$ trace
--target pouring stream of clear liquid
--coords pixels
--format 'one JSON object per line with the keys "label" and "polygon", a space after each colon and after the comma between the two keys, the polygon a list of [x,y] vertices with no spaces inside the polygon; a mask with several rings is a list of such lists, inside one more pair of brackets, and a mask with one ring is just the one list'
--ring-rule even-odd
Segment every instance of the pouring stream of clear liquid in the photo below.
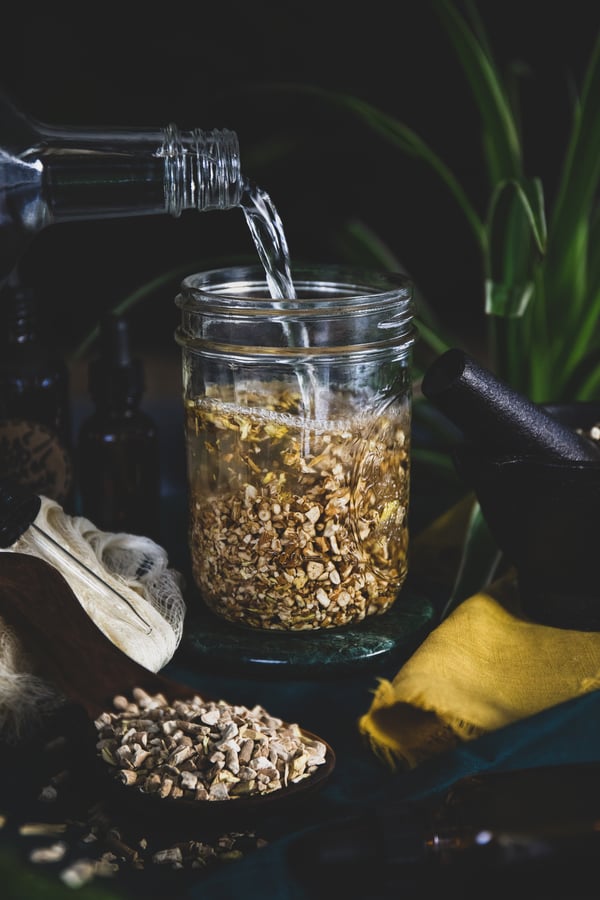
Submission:
{"label": "pouring stream of clear liquid", "polygon": [[290,255],[281,219],[268,194],[249,180],[245,180],[241,201],[241,205],[245,218],[264,270],[272,299],[295,299],[295,292],[290,267]]}
{"label": "pouring stream of clear liquid", "polygon": [[[274,301],[295,299],[296,295],[291,273],[290,256],[282,221],[270,197],[266,192],[249,180],[245,180],[245,185],[241,200],[242,209],[255,246],[264,269],[271,297]],[[309,363],[296,367],[296,375],[306,418],[315,418],[318,414],[318,387],[314,367]],[[300,322],[284,321],[282,326],[288,347],[308,347],[310,343],[305,323]]]}

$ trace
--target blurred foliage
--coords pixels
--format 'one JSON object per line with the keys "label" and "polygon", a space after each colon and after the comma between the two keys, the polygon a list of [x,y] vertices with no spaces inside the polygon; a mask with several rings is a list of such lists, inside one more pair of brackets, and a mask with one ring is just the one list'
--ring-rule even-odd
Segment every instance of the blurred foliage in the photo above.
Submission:
{"label": "blurred foliage", "polygon": [[[457,216],[478,248],[484,282],[481,286],[486,325],[485,344],[480,353],[498,376],[538,403],[596,400],[600,391],[600,239],[598,191],[600,176],[600,33],[596,37],[580,88],[573,93],[570,129],[564,135],[553,132],[546,137],[549,145],[562,138],[565,148],[552,192],[540,176],[527,172],[519,93],[524,64],[518,61],[505,73],[500,69],[475,2],[454,3],[449,0],[431,0],[442,29],[457,58],[478,116],[482,161],[486,181],[484,210],[443,157],[406,123],[362,98],[308,84],[274,84],[261,86],[260,90],[289,104],[291,95],[311,97],[317,104],[314,126],[319,129],[325,116],[335,111],[377,138],[402,157],[418,160],[444,185],[453,201]],[[434,485],[452,482],[447,452],[458,437],[439,417],[433,416],[417,387],[428,362],[447,348],[461,344],[461,336],[449,332],[416,286],[419,339],[415,352],[415,388],[413,453],[416,466],[428,473]],[[405,272],[405,268],[386,241],[363,220],[352,217],[340,222],[335,237],[338,254],[351,263]],[[497,551],[476,505],[466,535],[464,552],[451,602],[463,600],[460,584],[472,591],[480,572],[489,577]],[[120,313],[180,274],[179,268],[146,284],[118,305]],[[262,140],[271,165],[275,156],[294,155],[294,140],[283,139],[274,127],[273,141]]]}

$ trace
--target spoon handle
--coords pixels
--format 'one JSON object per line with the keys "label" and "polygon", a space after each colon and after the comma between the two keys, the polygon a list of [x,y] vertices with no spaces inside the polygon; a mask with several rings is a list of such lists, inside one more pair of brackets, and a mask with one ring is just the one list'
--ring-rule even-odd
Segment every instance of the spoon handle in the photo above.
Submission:
{"label": "spoon handle", "polygon": [[25,554],[6,552],[0,554],[0,614],[18,636],[25,651],[39,663],[39,673],[53,682],[68,699],[82,706],[91,718],[96,718],[102,711],[112,708],[112,698],[137,686],[151,693],[162,693],[172,699],[189,697],[199,692],[186,685],[179,684],[140,665],[116,647],[95,624],[82,607],[74,593],[59,571],[42,559]]}
{"label": "spoon handle", "polygon": [[[0,554],[0,616],[18,637],[24,650],[37,662],[36,674],[47,677],[68,699],[82,708],[93,721],[104,711],[112,711],[114,695],[130,693],[133,687],[138,687],[153,695],[160,693],[170,702],[189,699],[199,694],[204,702],[214,700],[202,692],[147,670],[118,649],[90,619],[61,573],[44,560],[28,555],[6,552]],[[284,808],[297,797],[307,795],[323,785],[335,768],[335,754],[331,747],[319,737],[302,729],[304,740],[326,744],[325,760],[309,778],[290,783],[278,790],[236,798],[234,802],[224,801],[207,802],[180,798],[172,799],[131,789],[107,774],[107,768],[98,755],[93,755],[94,765],[112,802],[127,804],[127,809],[140,816],[160,816],[162,822],[180,825],[184,815],[194,822],[234,823],[239,827],[252,821],[258,809]]]}

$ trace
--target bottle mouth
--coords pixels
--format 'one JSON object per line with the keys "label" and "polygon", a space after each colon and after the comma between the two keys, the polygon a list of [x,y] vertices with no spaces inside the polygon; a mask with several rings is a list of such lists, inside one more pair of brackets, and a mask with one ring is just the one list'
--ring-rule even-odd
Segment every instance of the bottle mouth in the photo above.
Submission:
{"label": "bottle mouth", "polygon": [[396,348],[404,353],[415,341],[413,288],[411,282],[402,274],[376,272],[340,266],[305,266],[294,269],[291,274],[296,296],[292,299],[275,299],[270,296],[264,269],[259,265],[232,267],[191,274],[183,280],[175,302],[182,312],[182,321],[175,335],[177,342],[184,346],[208,349],[209,345],[232,348],[248,347],[253,352],[278,352],[283,349],[296,355],[317,356],[326,353],[363,353]]}
{"label": "bottle mouth", "polygon": [[177,218],[184,209],[195,208],[201,211],[215,209],[226,209],[240,206],[243,188],[241,175],[239,142],[236,133],[227,129],[204,131],[198,128],[182,134],[175,124],[170,123],[163,131],[163,143],[160,154],[164,158],[165,210]]}

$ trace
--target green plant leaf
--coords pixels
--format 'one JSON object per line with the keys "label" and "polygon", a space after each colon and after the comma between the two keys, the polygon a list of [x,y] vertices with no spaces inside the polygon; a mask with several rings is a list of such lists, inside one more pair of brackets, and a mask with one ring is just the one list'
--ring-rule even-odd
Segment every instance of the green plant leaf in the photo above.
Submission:
{"label": "green plant leaf", "polygon": [[430,336],[429,340],[437,351],[442,345],[441,340],[434,336],[443,332],[439,320],[411,275],[386,243],[370,227],[360,220],[353,219],[345,222],[337,236],[336,245],[341,255],[354,265],[374,266],[392,272],[403,274],[413,282],[414,299],[417,312],[417,325],[421,324]]}
{"label": "green plant leaf", "polygon": [[[195,267],[188,264],[184,266],[179,266],[160,275],[143,284],[111,309],[116,315],[122,315],[135,305],[155,292],[178,278],[195,271]],[[99,334],[99,326],[96,326],[85,336],[71,355],[70,359],[71,363],[83,357],[87,352]]]}
{"label": "green plant leaf", "polygon": [[373,107],[365,101],[345,95],[337,95],[337,102],[356,114],[372,129],[389,142],[405,152],[424,161],[434,170],[454,196],[472,228],[473,233],[479,245],[484,247],[485,237],[481,220],[459,182],[451,171],[437,154],[411,129],[395,118]]}
{"label": "green plant leaf", "polygon": [[485,231],[481,219],[459,181],[445,163],[418,134],[404,123],[358,97],[321,88],[317,86],[291,83],[283,84],[273,84],[254,86],[253,90],[305,94],[348,111],[387,142],[405,154],[423,161],[433,169],[454,197],[467,220],[477,243],[482,249],[485,245]]}
{"label": "green plant leaf", "polygon": [[497,544],[491,534],[482,513],[478,501],[474,502],[465,538],[462,555],[456,579],[449,598],[441,614],[441,620],[445,619],[458,605],[490,584],[494,577],[502,556]]}
{"label": "green plant leaf", "polygon": [[523,284],[513,284],[497,283],[488,278],[485,283],[485,310],[487,314],[507,318],[517,318],[524,315],[534,294],[534,282],[530,281]]}
{"label": "green plant leaf", "polygon": [[[563,372],[563,384],[573,385],[577,380],[576,374],[595,344],[600,304],[598,277],[597,250],[598,232],[596,207],[600,182],[600,116],[598,112],[598,99],[600,95],[600,34],[598,34],[588,65],[580,99],[574,108],[573,125],[549,228],[548,256],[544,272],[548,301],[548,319],[552,325],[555,370]],[[594,371],[590,371],[577,389],[579,398],[588,397],[598,383]]]}
{"label": "green plant leaf", "polygon": [[587,276],[585,314],[580,316],[578,326],[569,345],[569,358],[564,365],[564,370],[567,375],[567,396],[571,395],[575,399],[597,399],[600,382],[600,372],[594,372],[596,367],[600,368],[598,348],[600,341],[598,322],[600,318],[600,254],[594,249],[600,246],[600,204],[592,212],[589,224],[589,246]]}
{"label": "green plant leaf", "polygon": [[589,374],[588,377],[577,385],[577,399],[584,401],[597,401],[600,390],[600,365],[596,365]]}
{"label": "green plant leaf", "polygon": [[487,271],[492,277],[498,268],[504,272],[521,274],[525,271],[531,271],[532,264],[545,254],[547,246],[547,232],[543,190],[540,180],[536,178],[531,179],[522,177],[501,180],[493,190],[489,206],[486,225],[489,234]]}
{"label": "green plant leaf", "polygon": [[[581,400],[597,400],[600,389],[600,341],[597,335],[594,344],[589,346],[585,355],[571,374],[566,384],[566,396]],[[600,305],[600,296],[596,300]]]}
{"label": "green plant leaf", "polygon": [[[111,308],[112,312],[117,315],[123,315],[143,300],[153,295],[159,290],[172,283],[177,286],[179,279],[197,271],[228,265],[242,264],[250,262],[255,263],[255,259],[244,256],[233,260],[232,257],[197,260],[179,265],[145,282]],[[99,332],[98,324],[86,334],[70,356],[69,365],[80,359],[86,354],[97,337]]]}
{"label": "green plant leaf", "polygon": [[592,210],[589,221],[589,227],[590,245],[591,251],[588,256],[588,289],[592,297],[597,296],[600,292],[600,253],[593,251],[600,246],[600,204],[597,204]]}
{"label": "green plant leaf", "polygon": [[523,176],[502,180],[494,189],[490,203],[489,221],[492,218],[500,203],[501,198],[507,194],[514,195],[514,202],[511,206],[517,213],[521,212],[528,225],[539,254],[543,256],[547,249],[547,227],[543,186],[541,181],[538,177],[531,178]]}
{"label": "green plant leaf", "polygon": [[415,320],[415,324],[420,337],[427,345],[429,348],[437,354],[442,354],[452,346],[456,342],[450,341],[441,334],[441,332],[432,328],[423,320],[417,316]]}
{"label": "green plant leaf", "polygon": [[[545,300],[544,284],[539,275],[547,244],[547,232],[543,189],[540,179],[520,177],[500,181],[492,193],[486,225],[489,233],[488,250],[485,260],[485,310],[494,324],[490,332],[494,363],[499,375],[507,380],[517,389],[528,393],[542,381],[547,369],[539,354],[531,351],[531,344],[545,346],[547,335],[544,304]],[[530,352],[525,349],[529,343]]]}
{"label": "green plant leaf", "polygon": [[499,74],[490,53],[488,44],[482,40],[483,29],[479,20],[476,32],[472,30],[451,0],[434,0],[434,5],[447,34],[454,46],[457,57],[463,68],[471,91],[479,109],[483,125],[484,146],[488,162],[492,186],[503,178],[518,176],[521,170],[521,147],[517,126]]}
{"label": "green plant leaf", "polygon": [[[584,277],[588,251],[588,227],[600,181],[600,116],[598,112],[598,99],[600,95],[600,33],[597,38],[587,68],[580,100],[574,111],[573,126],[567,150],[551,219],[551,254],[548,267],[548,275],[555,287],[555,293],[563,304],[568,296],[573,299],[574,286]],[[576,290],[578,305],[571,308],[574,314],[579,312],[579,306],[585,296],[585,290]]]}
{"label": "green plant leaf", "polygon": [[355,265],[375,266],[391,272],[396,272],[408,275],[404,266],[391,249],[374,230],[361,220],[354,218],[343,223],[339,233],[336,237],[336,244],[343,256]]}
{"label": "green plant leaf", "polygon": [[454,467],[447,453],[428,449],[422,447],[414,446],[411,449],[411,458],[413,463],[420,463],[427,466],[431,470],[450,476],[454,480],[456,476]]}

